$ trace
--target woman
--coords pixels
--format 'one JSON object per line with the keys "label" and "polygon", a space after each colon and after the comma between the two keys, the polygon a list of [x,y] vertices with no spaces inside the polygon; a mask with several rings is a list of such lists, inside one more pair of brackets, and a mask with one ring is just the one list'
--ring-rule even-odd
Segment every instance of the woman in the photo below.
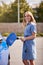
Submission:
{"label": "woman", "polygon": [[[22,56],[24,65],[30,65],[28,64],[32,65],[35,65],[35,61],[34,61],[36,58],[36,44],[35,40],[36,36],[36,23],[34,18],[31,12],[28,11],[24,13],[23,24],[24,26],[25,24],[24,37],[25,38],[20,38],[23,42],[23,52]],[[28,61],[29,61],[29,62],[28,63]]]}

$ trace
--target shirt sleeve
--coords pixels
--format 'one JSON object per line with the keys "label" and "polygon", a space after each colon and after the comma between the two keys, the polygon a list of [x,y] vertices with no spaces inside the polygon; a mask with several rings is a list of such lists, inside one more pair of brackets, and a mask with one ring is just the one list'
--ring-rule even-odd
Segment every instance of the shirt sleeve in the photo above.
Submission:
{"label": "shirt sleeve", "polygon": [[31,25],[31,34],[32,32],[37,33],[36,26],[37,25]]}

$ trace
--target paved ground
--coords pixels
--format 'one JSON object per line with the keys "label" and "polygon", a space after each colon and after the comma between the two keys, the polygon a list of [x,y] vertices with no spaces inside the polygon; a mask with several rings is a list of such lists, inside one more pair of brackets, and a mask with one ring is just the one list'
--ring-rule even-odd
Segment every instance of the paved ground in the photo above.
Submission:
{"label": "paved ground", "polygon": [[[23,65],[22,60],[22,50],[23,42],[22,44],[21,40],[16,40],[12,46],[10,48],[11,59],[10,62],[11,60],[11,65]],[[36,65],[43,65],[43,37],[38,37],[37,39],[36,37],[36,42],[37,52],[37,56]]]}

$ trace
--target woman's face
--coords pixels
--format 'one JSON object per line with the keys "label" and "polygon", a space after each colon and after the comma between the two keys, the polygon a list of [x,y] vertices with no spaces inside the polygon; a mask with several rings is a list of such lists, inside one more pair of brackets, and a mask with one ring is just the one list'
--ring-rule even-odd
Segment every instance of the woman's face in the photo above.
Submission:
{"label": "woman's face", "polygon": [[31,16],[26,12],[24,16],[24,19],[27,21],[25,22],[30,22],[31,20]]}

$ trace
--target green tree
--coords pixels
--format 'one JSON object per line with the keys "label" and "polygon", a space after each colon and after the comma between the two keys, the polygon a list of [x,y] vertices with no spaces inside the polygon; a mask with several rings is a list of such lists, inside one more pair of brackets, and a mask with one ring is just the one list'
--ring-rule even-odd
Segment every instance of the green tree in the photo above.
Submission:
{"label": "green tree", "polygon": [[1,10],[0,8],[0,22],[9,22],[8,19],[9,14],[10,10],[10,7],[3,2],[2,3],[3,6],[0,6]]}
{"label": "green tree", "polygon": [[[23,13],[28,10],[32,12],[33,12],[32,8],[30,8],[29,4],[25,1],[27,0],[19,0],[19,8],[20,12],[19,10],[20,16],[20,22],[22,22],[23,18]],[[11,13],[13,17],[12,19],[14,19],[14,22],[18,22],[18,0],[15,0],[15,2],[11,4],[12,13]]]}
{"label": "green tree", "polygon": [[20,7],[20,22],[22,22],[23,18],[23,14],[24,12],[29,10],[29,11],[33,12],[32,8],[30,7],[26,0],[20,0],[20,5],[19,3]]}
{"label": "green tree", "polygon": [[37,18],[35,19],[39,22],[43,22],[43,1],[42,1],[39,6],[39,8],[36,8],[38,19]]}
{"label": "green tree", "polygon": [[[7,22],[5,23],[10,22],[18,22],[18,0],[15,0],[12,4],[8,5],[7,5],[3,2],[2,1],[3,7],[0,7],[0,22]],[[30,8],[29,4],[25,1],[27,0],[19,0],[19,4],[20,14],[20,23],[23,19],[23,13],[28,10],[32,12],[33,12],[32,8]]]}
{"label": "green tree", "polygon": [[11,4],[11,8],[12,12],[10,13],[12,18],[12,22],[18,22],[18,4],[15,0],[15,2]]}

